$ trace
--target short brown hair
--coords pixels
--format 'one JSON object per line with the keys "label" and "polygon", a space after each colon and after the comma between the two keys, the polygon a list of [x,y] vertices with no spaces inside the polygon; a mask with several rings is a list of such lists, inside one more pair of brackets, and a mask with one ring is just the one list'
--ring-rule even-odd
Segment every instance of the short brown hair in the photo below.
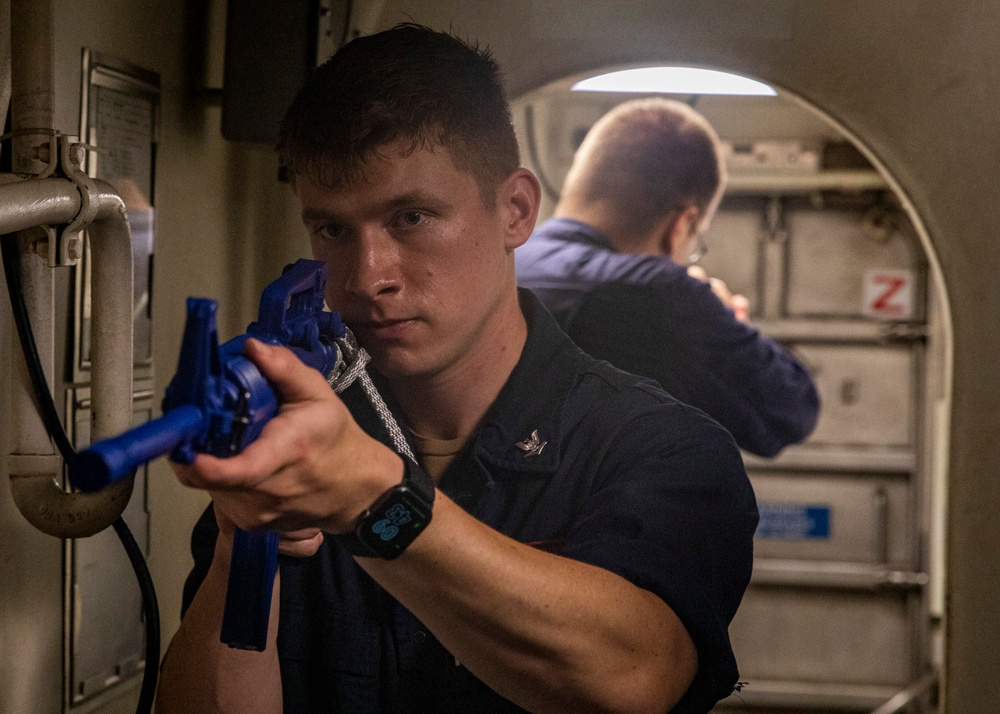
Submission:
{"label": "short brown hair", "polygon": [[626,232],[643,236],[669,211],[695,205],[704,219],[710,218],[721,196],[726,178],[721,146],[717,135],[705,118],[688,106],[679,102],[658,97],[633,100],[619,105],[606,114],[591,128],[577,152],[563,189],[563,197],[578,203],[604,202],[614,211]]}
{"label": "short brown hair", "polygon": [[334,186],[361,176],[365,162],[377,154],[379,149],[398,139],[411,140],[410,151],[427,146],[444,146],[457,168],[475,176],[485,205],[492,206],[499,184],[520,166],[519,151],[499,68],[487,50],[422,26],[408,23],[348,42],[317,70],[297,96],[283,120],[277,150],[290,176],[305,175],[324,185]]}

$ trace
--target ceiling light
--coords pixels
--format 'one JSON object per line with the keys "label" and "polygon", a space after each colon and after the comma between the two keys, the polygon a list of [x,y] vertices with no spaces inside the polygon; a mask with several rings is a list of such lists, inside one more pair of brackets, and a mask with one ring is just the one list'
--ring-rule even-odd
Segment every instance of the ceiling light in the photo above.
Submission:
{"label": "ceiling light", "polygon": [[742,76],[719,71],[689,67],[660,66],[617,71],[582,80],[573,85],[571,89],[577,91],[664,93],[695,95],[711,94],[728,95],[776,96],[776,91],[768,85]]}

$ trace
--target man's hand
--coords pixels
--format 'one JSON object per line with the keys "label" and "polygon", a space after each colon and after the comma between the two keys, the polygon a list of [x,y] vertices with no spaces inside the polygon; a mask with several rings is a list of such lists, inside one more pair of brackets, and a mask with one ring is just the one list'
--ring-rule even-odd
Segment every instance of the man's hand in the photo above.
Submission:
{"label": "man's hand", "polygon": [[[282,532],[279,544],[279,553],[293,557],[304,558],[309,557],[315,554],[324,540],[323,532],[315,528],[308,528],[295,531]],[[220,534],[220,538],[224,538],[231,542],[234,538],[235,524],[216,507],[214,513]]]}
{"label": "man's hand", "polygon": [[737,320],[746,323],[749,318],[749,300],[741,294],[732,295],[725,282],[717,278],[709,278],[706,272],[702,267],[695,265],[688,267],[688,275],[709,284],[713,293],[717,296],[724,305],[732,310]]}
{"label": "man's hand", "polygon": [[191,465],[172,464],[180,482],[188,486],[210,491],[223,529],[225,519],[247,530],[262,528],[280,530],[284,538],[283,551],[295,555],[308,555],[319,547],[322,537],[319,531],[338,533],[348,531],[358,515],[382,493],[402,480],[403,466],[400,456],[365,434],[319,372],[303,364],[290,350],[249,339],[246,343],[246,355],[279,392],[281,404],[279,414],[266,424],[259,437],[238,455],[223,459],[200,453]]}

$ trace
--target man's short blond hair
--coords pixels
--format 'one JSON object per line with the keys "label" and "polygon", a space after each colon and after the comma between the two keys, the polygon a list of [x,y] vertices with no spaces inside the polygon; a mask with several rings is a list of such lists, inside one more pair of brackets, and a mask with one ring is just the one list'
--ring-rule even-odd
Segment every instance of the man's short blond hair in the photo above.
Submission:
{"label": "man's short blond hair", "polygon": [[721,198],[726,178],[721,144],[715,131],[704,117],[686,104],[663,98],[644,98],[623,103],[611,110],[593,125],[577,152],[563,188],[563,199],[577,205],[603,203],[615,214],[623,233],[644,237],[666,213],[692,206],[698,207],[703,225],[710,219]]}

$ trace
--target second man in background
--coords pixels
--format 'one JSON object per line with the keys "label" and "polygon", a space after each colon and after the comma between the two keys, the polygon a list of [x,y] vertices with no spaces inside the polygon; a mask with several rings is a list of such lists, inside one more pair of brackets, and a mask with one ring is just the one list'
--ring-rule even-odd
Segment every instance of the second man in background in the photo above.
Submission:
{"label": "second man in background", "polygon": [[654,378],[675,397],[705,411],[730,431],[740,448],[761,456],[774,456],[786,446],[804,440],[815,426],[820,404],[811,376],[787,350],[746,324],[749,306],[743,296],[732,296],[721,281],[709,278],[699,266],[687,267],[705,252],[704,235],[720,201],[726,178],[719,138],[705,119],[687,105],[661,98],[635,100],[617,106],[594,125],[576,153],[553,217],[538,227],[529,241],[516,251],[518,284],[533,290],[577,344],[592,355],[633,373]]}

